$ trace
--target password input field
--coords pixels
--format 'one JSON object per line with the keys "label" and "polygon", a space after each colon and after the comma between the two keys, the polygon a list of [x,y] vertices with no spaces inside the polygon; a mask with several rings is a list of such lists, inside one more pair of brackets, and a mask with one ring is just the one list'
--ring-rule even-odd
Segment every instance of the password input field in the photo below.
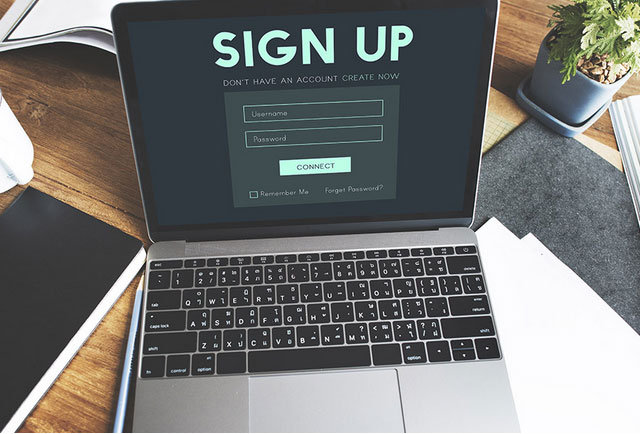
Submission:
{"label": "password input field", "polygon": [[255,105],[243,105],[243,117],[244,123],[323,120],[332,119],[350,119],[384,117],[384,100],[380,99],[374,99],[370,100],[334,101]]}
{"label": "password input field", "polygon": [[356,143],[379,142],[383,141],[383,125],[364,125],[362,126],[322,127],[316,128],[284,129],[275,130],[245,131],[245,144],[247,148],[281,147],[284,146],[303,146]]}

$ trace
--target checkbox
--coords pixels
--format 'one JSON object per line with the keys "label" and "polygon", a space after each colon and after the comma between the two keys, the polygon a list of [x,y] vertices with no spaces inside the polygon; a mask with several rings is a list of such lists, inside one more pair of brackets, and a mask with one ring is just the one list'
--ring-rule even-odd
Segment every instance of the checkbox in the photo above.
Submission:
{"label": "checkbox", "polygon": [[257,199],[258,197],[258,191],[250,191],[249,194],[249,198],[252,199]]}

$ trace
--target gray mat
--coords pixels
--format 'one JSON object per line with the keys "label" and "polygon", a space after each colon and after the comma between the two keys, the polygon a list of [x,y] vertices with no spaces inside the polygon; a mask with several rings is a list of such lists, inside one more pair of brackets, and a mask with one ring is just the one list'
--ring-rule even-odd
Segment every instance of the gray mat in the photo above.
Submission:
{"label": "gray mat", "polygon": [[[588,284],[640,334],[640,233],[625,176],[603,159],[575,140],[562,137],[550,131],[535,120],[529,120],[484,156],[482,165],[474,229],[478,228],[490,218],[494,216],[519,237],[532,233]],[[532,276],[540,270],[531,270]]]}

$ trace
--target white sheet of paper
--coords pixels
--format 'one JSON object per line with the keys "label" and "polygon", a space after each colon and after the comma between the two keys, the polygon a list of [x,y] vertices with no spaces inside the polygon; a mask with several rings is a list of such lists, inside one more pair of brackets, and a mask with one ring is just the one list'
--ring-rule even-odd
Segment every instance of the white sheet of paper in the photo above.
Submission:
{"label": "white sheet of paper", "polygon": [[521,241],[496,219],[491,219],[477,232],[482,259],[502,347],[523,432],[640,432],[640,336],[625,322],[587,285],[531,234]]}

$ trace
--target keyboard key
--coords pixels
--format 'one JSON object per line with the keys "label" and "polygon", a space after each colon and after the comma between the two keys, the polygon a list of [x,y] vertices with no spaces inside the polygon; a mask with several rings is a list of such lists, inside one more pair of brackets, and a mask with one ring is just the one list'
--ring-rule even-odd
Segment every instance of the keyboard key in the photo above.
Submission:
{"label": "keyboard key", "polygon": [[338,252],[331,252],[327,253],[322,253],[321,256],[321,260],[324,261],[331,261],[342,260],[343,258],[342,253]]}
{"label": "keyboard key", "polygon": [[442,297],[437,298],[429,298],[425,300],[426,304],[427,314],[430,317],[441,317],[449,315],[448,307],[446,298]]}
{"label": "keyboard key", "polygon": [[266,266],[264,270],[264,282],[269,284],[286,283],[286,265],[273,265],[271,266]]}
{"label": "keyboard key", "polygon": [[166,374],[168,377],[185,376],[189,376],[190,359],[190,355],[172,355],[167,357],[167,365]]}
{"label": "keyboard key", "polygon": [[270,264],[274,263],[275,259],[274,256],[270,255],[263,255],[259,256],[254,256],[252,260],[253,264],[259,265],[257,264],[263,265]]}
{"label": "keyboard key", "polygon": [[367,281],[351,281],[347,283],[347,293],[349,300],[364,300],[370,298],[369,293],[369,285]]}
{"label": "keyboard key", "polygon": [[415,283],[413,279],[394,279],[393,284],[395,296],[400,298],[407,297],[415,297],[416,295]]}
{"label": "keyboard key", "polygon": [[300,284],[300,291],[301,301],[306,303],[315,302],[322,302],[322,285],[319,283],[308,283],[306,284]]}
{"label": "keyboard key", "polygon": [[278,285],[276,288],[277,299],[277,303],[282,304],[290,304],[299,302],[298,291],[298,285]]}
{"label": "keyboard key", "polygon": [[379,259],[386,258],[388,253],[384,250],[371,250],[366,252],[366,257],[370,259]]}
{"label": "keyboard key", "polygon": [[449,343],[446,341],[432,341],[426,343],[428,356],[430,362],[442,362],[451,361],[451,355],[449,347]]}
{"label": "keyboard key", "polygon": [[225,330],[223,333],[223,351],[230,351],[241,350],[245,349],[246,343],[246,330]]}
{"label": "keyboard key", "polygon": [[192,356],[192,360],[191,371],[192,375],[213,375],[215,372],[215,354],[196,354]]}
{"label": "keyboard key", "polygon": [[481,275],[472,275],[470,276],[462,276],[462,283],[464,290],[465,294],[470,294],[485,293],[485,287],[483,279]]}
{"label": "keyboard key", "polygon": [[216,267],[224,266],[228,265],[228,258],[211,258],[207,260],[207,266],[211,267],[212,266],[218,266]]}
{"label": "keyboard key", "polygon": [[371,295],[373,299],[392,298],[393,296],[393,292],[392,285],[390,280],[370,280]]}
{"label": "keyboard key", "polygon": [[496,338],[480,338],[475,340],[475,346],[478,358],[481,359],[496,359],[500,358],[500,353],[497,342]]}
{"label": "keyboard key", "polygon": [[322,345],[340,345],[344,344],[344,335],[343,326],[339,324],[321,325],[321,337]]}
{"label": "keyboard key", "polygon": [[333,262],[334,274],[334,278],[337,280],[351,280],[356,278],[355,263],[353,262]]}
{"label": "keyboard key", "polygon": [[344,282],[328,282],[323,284],[324,300],[329,302],[338,301],[342,301],[346,300],[346,291]]}
{"label": "keyboard key", "polygon": [[234,257],[230,259],[230,265],[248,265],[252,263],[251,257],[247,256],[242,256],[244,257]]}
{"label": "keyboard key", "polygon": [[145,329],[147,332],[170,331],[185,330],[186,311],[168,311],[166,312],[149,312],[146,314]]}
{"label": "keyboard key", "polygon": [[240,271],[239,267],[226,267],[218,269],[218,284],[222,286],[232,286],[240,284]]}
{"label": "keyboard key", "polygon": [[221,331],[203,331],[199,333],[198,347],[198,351],[202,352],[219,351],[222,346],[222,335]]}
{"label": "keyboard key", "polygon": [[407,277],[421,276],[424,275],[424,266],[422,260],[417,258],[411,259],[403,259],[401,260],[403,275]]}
{"label": "keyboard key", "polygon": [[486,295],[478,295],[476,296],[470,296],[450,297],[449,300],[451,315],[455,316],[462,315],[485,315],[490,313],[488,301]]}
{"label": "keyboard key", "polygon": [[205,293],[204,289],[194,289],[192,290],[187,290],[183,291],[182,298],[182,307],[185,309],[200,308],[204,307],[205,301]]}
{"label": "keyboard key", "polygon": [[437,282],[437,278],[433,277],[428,277],[424,278],[417,278],[416,281],[418,295],[424,297],[428,297],[435,296],[439,295],[439,287]]}
{"label": "keyboard key", "polygon": [[291,325],[300,325],[306,323],[306,309],[304,305],[289,305],[284,307],[284,324]]}
{"label": "keyboard key", "polygon": [[353,303],[349,302],[345,302],[341,303],[331,303],[331,320],[334,322],[354,322],[354,314]]}
{"label": "keyboard key", "polygon": [[356,266],[357,274],[359,279],[374,279],[379,277],[378,272],[378,267],[376,261],[357,261]]}
{"label": "keyboard key", "polygon": [[377,305],[375,301],[365,301],[361,302],[355,302],[355,313],[357,321],[374,321],[378,319]]}
{"label": "keyboard key", "polygon": [[170,285],[171,277],[171,271],[153,271],[149,272],[148,282],[148,286],[149,290],[162,289],[169,289]]}
{"label": "keyboard key", "polygon": [[205,259],[186,259],[184,262],[184,267],[189,268],[193,268],[204,267],[205,265]]}
{"label": "keyboard key", "polygon": [[390,249],[388,252],[388,256],[391,257],[407,257],[411,254],[410,253],[409,249]]}
{"label": "keyboard key", "polygon": [[407,319],[418,318],[423,318],[426,316],[424,304],[422,299],[418,298],[414,298],[412,299],[406,299],[402,300],[403,317]]}
{"label": "keyboard key", "polygon": [[217,329],[226,328],[232,328],[234,325],[234,311],[230,308],[225,309],[212,309],[211,314],[211,328]]}
{"label": "keyboard key", "polygon": [[455,295],[462,294],[462,289],[459,277],[457,276],[449,276],[445,277],[440,277],[439,279],[440,291],[442,295]]}
{"label": "keyboard key", "polygon": [[369,330],[372,343],[373,342],[379,343],[380,342],[391,342],[393,339],[392,331],[392,327],[390,322],[378,322],[374,323],[369,323]]}
{"label": "keyboard key", "polygon": [[297,344],[299,347],[314,346],[318,346],[320,341],[319,330],[318,326],[301,326],[296,329],[297,339]]}
{"label": "keyboard key", "polygon": [[250,266],[246,267],[241,267],[241,280],[243,284],[248,285],[254,285],[263,283],[263,270],[261,266]]}
{"label": "keyboard key", "polygon": [[368,331],[367,324],[362,323],[358,324],[351,323],[345,325],[345,338],[347,344],[360,344],[369,342],[368,335]]}
{"label": "keyboard key", "polygon": [[415,248],[411,249],[411,255],[414,256],[421,256],[419,257],[426,256],[431,256],[432,252],[431,248]]}
{"label": "keyboard key", "polygon": [[400,348],[400,344],[383,344],[381,345],[374,345],[371,347],[374,365],[386,365],[401,364],[402,360]]}
{"label": "keyboard key", "polygon": [[236,319],[235,319],[236,327],[240,328],[245,327],[256,327],[259,325],[258,320],[258,307],[240,307],[236,309],[235,315]]}
{"label": "keyboard key", "polygon": [[428,340],[439,339],[442,337],[438,320],[418,320],[417,323],[418,337],[422,340]]}
{"label": "keyboard key", "polygon": [[432,249],[434,255],[441,255],[443,256],[448,255],[453,255],[454,251],[453,247],[435,247]]}
{"label": "keyboard key", "polygon": [[298,261],[301,262],[318,262],[320,259],[320,255],[316,253],[307,253],[305,254],[299,254],[298,257]]}
{"label": "keyboard key", "polygon": [[206,296],[206,307],[220,307],[227,306],[228,302],[228,288],[211,288],[207,289]]}
{"label": "keyboard key", "polygon": [[476,337],[489,336],[495,334],[492,318],[489,316],[481,316],[477,317],[447,318],[441,320],[442,331],[445,338]]}
{"label": "keyboard key", "polygon": [[414,321],[394,321],[393,324],[394,337],[396,341],[403,341],[416,340],[417,336],[416,327]]}
{"label": "keyboard key", "polygon": [[288,281],[292,283],[309,281],[309,264],[291,264],[287,266],[287,271]]}
{"label": "keyboard key", "polygon": [[332,267],[331,263],[319,263],[315,264],[311,264],[311,281],[327,281],[332,280],[333,276],[332,271]]}
{"label": "keyboard key", "polygon": [[197,269],[195,276],[195,287],[210,287],[216,285],[216,269]]}
{"label": "keyboard key", "polygon": [[381,300],[378,302],[379,312],[379,318],[384,320],[387,319],[401,319],[401,306],[399,300]]}
{"label": "keyboard key", "polygon": [[379,261],[380,272],[380,276],[386,278],[401,277],[402,273],[400,263],[400,261],[396,259],[392,259],[390,260],[383,260]]}
{"label": "keyboard key", "polygon": [[430,258],[424,258],[425,266],[425,270],[427,275],[442,275],[447,274],[447,270],[445,264],[445,259],[442,257],[434,257]]}
{"label": "keyboard key", "polygon": [[294,328],[292,327],[281,327],[277,328],[272,328],[272,338],[273,348],[281,348],[294,347],[296,342]]}
{"label": "keyboard key", "polygon": [[144,378],[163,377],[165,373],[165,356],[148,356],[148,357],[142,357],[141,376]]}
{"label": "keyboard key", "polygon": [[312,304],[308,305],[307,309],[308,313],[308,322],[311,324],[324,323],[328,323],[330,320],[329,304],[325,303],[320,304]]}
{"label": "keyboard key", "polygon": [[289,371],[297,370],[316,369],[344,368],[366,366],[371,366],[371,359],[368,345],[346,346],[270,351],[252,351],[248,353],[249,367],[249,372],[253,373],[262,372]]}
{"label": "keyboard key", "polygon": [[180,291],[152,291],[147,293],[147,310],[154,310],[177,309],[180,307],[181,293]]}
{"label": "keyboard key", "polygon": [[276,258],[276,262],[279,263],[292,263],[296,262],[297,258],[296,255],[277,255]]}
{"label": "keyboard key", "polygon": [[456,254],[469,254],[476,253],[477,251],[476,247],[473,245],[469,245],[467,246],[459,246],[455,248]]}
{"label": "keyboard key", "polygon": [[362,251],[352,251],[350,252],[345,252],[344,255],[344,259],[352,260],[363,259],[365,258],[365,253]]}
{"label": "keyboard key", "polygon": [[229,353],[224,353],[218,354],[217,361],[217,374],[237,374],[246,372],[246,357],[245,352],[233,352]]}
{"label": "keyboard key", "polygon": [[188,312],[187,317],[187,330],[200,330],[209,328],[209,310],[194,310]]}
{"label": "keyboard key", "polygon": [[478,257],[474,255],[469,256],[459,256],[447,257],[447,264],[450,274],[461,274],[480,273],[480,267]]}
{"label": "keyboard key", "polygon": [[266,328],[262,328],[258,329],[250,329],[248,332],[248,349],[263,349],[270,348],[271,344],[271,336],[270,329]]}
{"label": "keyboard key", "polygon": [[194,270],[191,269],[187,270],[172,270],[172,288],[180,289],[183,288],[189,288],[193,286],[194,274]]}
{"label": "keyboard key", "polygon": [[472,340],[470,339],[465,339],[463,340],[452,340],[450,344],[452,349],[453,359],[457,361],[466,360],[473,360],[476,358]]}
{"label": "keyboard key", "polygon": [[229,300],[231,306],[247,306],[251,304],[252,294],[251,287],[247,286],[242,286],[238,287],[233,287],[229,289]]}
{"label": "keyboard key", "polygon": [[427,358],[425,349],[425,345],[421,342],[415,342],[413,343],[403,343],[402,347],[404,362],[408,364],[419,363],[427,363]]}
{"label": "keyboard key", "polygon": [[175,268],[180,268],[184,265],[183,264],[182,260],[165,260],[161,261],[152,261],[150,264],[150,270],[170,269]]}
{"label": "keyboard key", "polygon": [[158,354],[195,352],[197,347],[197,332],[180,332],[177,333],[146,334],[144,337],[143,350],[143,354]]}
{"label": "keyboard key", "polygon": [[253,301],[255,305],[260,305],[275,304],[275,296],[276,298],[275,290],[275,286],[271,285],[265,285],[263,286],[255,286],[253,289],[254,296]]}
{"label": "keyboard key", "polygon": [[260,326],[278,326],[282,325],[282,306],[265,306],[260,308]]}

